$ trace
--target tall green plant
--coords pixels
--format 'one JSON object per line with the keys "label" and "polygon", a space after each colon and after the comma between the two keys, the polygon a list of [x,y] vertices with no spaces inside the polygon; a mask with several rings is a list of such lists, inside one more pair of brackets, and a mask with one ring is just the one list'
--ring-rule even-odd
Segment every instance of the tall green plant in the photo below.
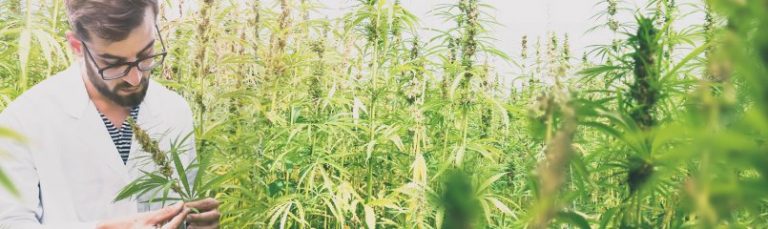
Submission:
{"label": "tall green plant", "polygon": [[[142,171],[143,175],[130,183],[119,192],[113,201],[118,201],[129,198],[142,196],[146,194],[152,195],[148,202],[160,202],[164,205],[166,201],[180,200],[185,202],[198,200],[207,195],[206,192],[216,185],[221,178],[204,180],[204,176],[209,164],[207,159],[203,158],[198,158],[186,165],[182,163],[182,154],[188,151],[190,137],[195,133],[189,133],[182,137],[176,138],[171,144],[168,152],[161,150],[159,143],[150,137],[150,135],[133,120],[129,120],[132,129],[137,141],[141,146],[142,151],[149,153],[151,162],[157,169],[156,171]],[[189,179],[188,175],[194,175],[193,179]]]}

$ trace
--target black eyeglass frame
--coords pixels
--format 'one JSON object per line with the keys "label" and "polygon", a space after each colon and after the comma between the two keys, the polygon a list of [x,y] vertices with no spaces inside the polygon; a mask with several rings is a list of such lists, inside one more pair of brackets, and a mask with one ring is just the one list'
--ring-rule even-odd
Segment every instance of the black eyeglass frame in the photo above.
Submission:
{"label": "black eyeglass frame", "polygon": [[[134,66],[139,70],[143,72],[147,72],[163,64],[165,59],[167,55],[167,50],[161,33],[156,23],[154,26],[156,30],[163,49],[161,53],[156,54],[146,57],[138,59],[132,62],[126,62],[111,64],[103,68],[100,67],[96,62],[92,54],[87,46],[85,42],[81,41],[89,57],[96,67],[100,76],[104,80],[112,80],[119,79],[128,75],[128,74]],[[128,65],[128,66],[124,72],[120,75],[113,77],[108,78],[104,76],[104,72],[109,69],[114,68],[120,67]],[[147,69],[142,68],[139,64],[143,61],[155,58],[159,56],[162,57],[158,63],[153,65]]]}

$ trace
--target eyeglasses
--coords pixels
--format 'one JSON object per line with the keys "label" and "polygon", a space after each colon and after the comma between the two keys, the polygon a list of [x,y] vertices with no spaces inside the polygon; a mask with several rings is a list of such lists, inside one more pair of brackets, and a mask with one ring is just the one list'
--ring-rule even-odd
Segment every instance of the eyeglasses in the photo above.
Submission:
{"label": "eyeglasses", "polygon": [[89,57],[96,67],[103,80],[112,80],[121,78],[127,75],[131,70],[134,67],[143,72],[147,72],[157,67],[162,65],[167,54],[166,48],[161,33],[156,23],[155,27],[163,49],[161,53],[156,54],[138,59],[133,62],[127,62],[111,64],[103,68],[99,67],[90,51],[83,41],[81,41]]}

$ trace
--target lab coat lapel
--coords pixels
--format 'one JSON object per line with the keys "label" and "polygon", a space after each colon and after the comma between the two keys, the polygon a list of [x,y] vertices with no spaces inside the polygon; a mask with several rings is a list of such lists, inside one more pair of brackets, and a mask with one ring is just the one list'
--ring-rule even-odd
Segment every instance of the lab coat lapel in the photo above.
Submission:
{"label": "lab coat lapel", "polygon": [[129,183],[128,171],[120,158],[119,154],[99,114],[87,93],[80,71],[79,63],[75,63],[70,68],[66,70],[67,77],[57,89],[48,93],[55,93],[56,103],[60,105],[62,109],[74,119],[77,137],[86,152],[86,155],[94,157],[102,164],[110,168],[117,176]]}
{"label": "lab coat lapel", "polygon": [[80,140],[83,141],[83,145],[88,146],[88,150],[91,152],[92,156],[97,157],[100,162],[109,167],[119,177],[125,180],[127,183],[131,181],[126,167],[122,161],[111,137],[98,112],[93,104],[90,104],[82,118],[78,120],[78,125],[82,128]]}

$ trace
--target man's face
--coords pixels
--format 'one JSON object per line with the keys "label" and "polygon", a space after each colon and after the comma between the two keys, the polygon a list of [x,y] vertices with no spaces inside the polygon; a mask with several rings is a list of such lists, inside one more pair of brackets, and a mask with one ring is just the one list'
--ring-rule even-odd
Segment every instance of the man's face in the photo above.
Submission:
{"label": "man's face", "polygon": [[120,78],[108,80],[104,80],[97,70],[100,68],[105,68],[119,63],[132,62],[145,57],[151,56],[158,52],[163,51],[156,48],[161,41],[155,39],[154,15],[148,7],[145,19],[143,23],[131,31],[127,38],[121,41],[109,42],[99,38],[98,36],[92,35],[90,42],[85,42],[86,47],[83,47],[82,57],[84,58],[87,77],[93,87],[103,96],[119,105],[126,107],[132,107],[141,103],[145,97],[148,87],[150,72],[144,72],[135,67],[131,67],[130,71],[124,76]]}

